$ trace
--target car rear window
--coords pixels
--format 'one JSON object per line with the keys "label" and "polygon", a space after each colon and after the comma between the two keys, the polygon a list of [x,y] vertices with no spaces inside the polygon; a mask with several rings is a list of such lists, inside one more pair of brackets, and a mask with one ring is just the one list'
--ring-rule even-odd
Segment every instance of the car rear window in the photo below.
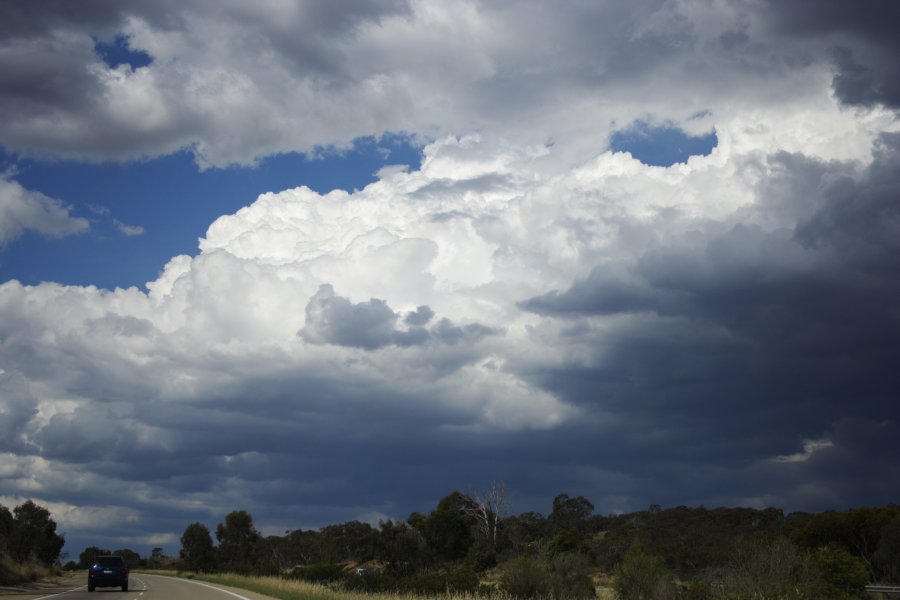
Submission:
{"label": "car rear window", "polygon": [[121,567],[123,563],[122,558],[117,556],[105,556],[101,557],[97,557],[94,563],[103,567]]}

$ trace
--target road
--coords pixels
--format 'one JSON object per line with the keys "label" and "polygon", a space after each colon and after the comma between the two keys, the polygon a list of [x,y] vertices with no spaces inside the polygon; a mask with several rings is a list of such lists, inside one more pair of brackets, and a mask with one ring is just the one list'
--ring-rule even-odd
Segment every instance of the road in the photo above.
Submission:
{"label": "road", "polygon": [[0,592],[0,598],[22,600],[245,600],[271,600],[271,597],[244,590],[195,581],[141,573],[132,573],[129,582],[129,592],[123,592],[118,588],[99,588],[94,592],[88,593],[86,585],[86,576],[55,589],[45,589],[40,591]]}

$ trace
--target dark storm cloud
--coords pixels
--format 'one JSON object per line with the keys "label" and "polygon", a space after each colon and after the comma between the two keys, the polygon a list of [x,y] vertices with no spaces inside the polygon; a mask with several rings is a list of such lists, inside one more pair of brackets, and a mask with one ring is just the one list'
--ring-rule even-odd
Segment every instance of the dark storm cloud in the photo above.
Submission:
{"label": "dark storm cloud", "polygon": [[[87,0],[83,2],[11,0],[0,5],[0,110],[17,117],[0,129],[0,143],[11,152],[40,157],[73,157],[94,160],[123,160],[168,154],[189,147],[199,153],[219,143],[213,140],[221,128],[207,106],[196,105],[191,94],[199,89],[191,80],[225,84],[221,73],[228,72],[254,80],[252,106],[243,101],[230,123],[236,124],[263,107],[286,71],[300,80],[310,77],[327,79],[332,90],[353,83],[336,39],[353,35],[363,23],[378,23],[383,18],[410,10],[405,0],[386,0],[334,3],[315,0],[299,3],[272,3],[265,6],[199,1],[188,3],[165,0],[158,2]],[[183,41],[177,66],[171,58],[143,69],[129,69],[127,59],[119,69],[110,69],[109,48],[140,58],[139,66],[156,62],[152,51],[136,45],[136,30]],[[234,57],[215,49],[201,57],[229,27],[234,31]],[[252,129],[233,137],[259,141],[261,136]],[[319,143],[336,143],[334,139],[301,144],[306,152]],[[252,162],[254,158],[240,150],[239,162]],[[254,57],[265,55],[273,58],[262,66]],[[221,105],[220,93],[214,103]]]}
{"label": "dark storm cloud", "polygon": [[896,108],[900,107],[900,65],[897,60],[900,50],[900,38],[897,34],[897,24],[900,20],[900,3],[882,0],[868,0],[853,2],[804,0],[796,2],[770,1],[766,13],[777,28],[789,34],[821,39],[831,44],[833,60],[836,71],[833,82],[834,91],[844,103],[858,105],[871,105],[879,103]]}
{"label": "dark storm cloud", "polygon": [[[387,516],[404,516],[412,508],[431,509],[434,500],[450,492],[448,481],[459,482],[459,488],[482,486],[496,466],[489,457],[511,454],[509,447],[497,455],[475,436],[460,435],[435,425],[435,407],[422,399],[398,398],[397,390],[324,384],[305,377],[293,380],[281,378],[277,386],[249,380],[236,390],[222,391],[214,400],[217,410],[199,410],[185,405],[136,402],[135,420],[111,422],[97,413],[66,417],[65,422],[81,421],[80,430],[49,427],[41,441],[49,446],[57,435],[76,451],[66,458],[48,448],[43,454],[48,458],[61,458],[90,477],[90,484],[45,491],[44,499],[103,506],[110,494],[117,494],[117,505],[153,514],[151,523],[141,523],[136,530],[181,531],[191,520],[210,520],[213,525],[235,507],[248,507],[262,524],[283,523],[291,528],[316,526],[359,518],[374,520]],[[133,421],[156,425],[170,435],[174,423],[185,435],[165,436],[158,447],[143,446],[139,451],[127,451],[116,441],[143,436]],[[96,448],[90,427],[106,432],[107,446]],[[72,541],[76,549],[88,544],[79,539]],[[148,499],[140,491],[153,489]],[[452,416],[445,415],[442,421],[453,422]],[[116,426],[117,434],[105,429]],[[417,483],[411,490],[410,478]]]}
{"label": "dark storm cloud", "polygon": [[[553,292],[525,301],[522,308],[569,321],[568,340],[595,346],[595,367],[551,370],[534,376],[551,390],[595,413],[616,415],[618,431],[611,439],[633,457],[636,439],[670,461],[676,471],[747,465],[771,456],[791,454],[802,439],[830,439],[835,445],[813,459],[782,466],[804,474],[835,503],[852,503],[868,496],[887,502],[896,488],[895,448],[885,452],[886,435],[858,435],[850,433],[882,423],[880,431],[896,430],[900,415],[895,399],[900,388],[900,374],[896,367],[896,344],[900,334],[897,305],[900,287],[900,137],[888,134],[879,142],[874,163],[856,179],[840,175],[846,168],[783,153],[769,159],[782,181],[770,181],[763,192],[799,194],[793,210],[802,216],[793,229],[709,223],[699,240],[698,232],[645,251],[626,271],[601,266],[563,292]],[[620,325],[598,329],[588,318],[619,315]],[[863,461],[871,478],[856,478],[854,465]],[[789,496],[788,486],[759,485],[760,490],[780,488]],[[761,484],[767,470],[761,469],[752,481]]]}
{"label": "dark storm cloud", "polygon": [[73,28],[86,27],[96,30],[110,30],[119,26],[125,13],[133,3],[110,0],[87,0],[75,3],[64,0],[52,0],[41,2],[35,2],[27,0],[11,0],[0,4],[0,38],[22,38],[42,35],[59,28]]}
{"label": "dark storm cloud", "polygon": [[602,265],[594,268],[586,279],[575,282],[570,289],[563,292],[556,290],[520,303],[521,308],[542,314],[612,314],[624,312],[639,312],[652,309],[656,306],[654,290],[637,276],[624,272],[610,265]]}
{"label": "dark storm cloud", "polygon": [[38,412],[38,407],[37,399],[31,394],[26,380],[19,374],[7,374],[0,368],[0,451],[21,451],[24,445],[23,440],[24,428]]}

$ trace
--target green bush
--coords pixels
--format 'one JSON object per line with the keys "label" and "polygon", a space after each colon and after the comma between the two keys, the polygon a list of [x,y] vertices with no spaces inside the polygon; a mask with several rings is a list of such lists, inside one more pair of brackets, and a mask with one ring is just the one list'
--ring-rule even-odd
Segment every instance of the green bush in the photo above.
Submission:
{"label": "green bush", "polygon": [[478,588],[479,579],[474,572],[467,570],[460,570],[446,573],[430,572],[420,572],[405,577],[397,581],[397,589],[402,592],[407,592],[418,595],[436,595],[473,592]]}
{"label": "green bush", "polygon": [[469,549],[466,555],[465,560],[466,565],[471,569],[477,572],[483,572],[497,565],[497,553],[494,547],[482,541],[474,543]]}
{"label": "green bush", "polygon": [[565,552],[551,556],[545,560],[532,557],[524,557],[512,560],[503,565],[499,585],[501,590],[517,598],[543,598],[555,600],[579,600],[595,598],[596,594],[593,584],[587,573],[589,563],[583,555],[573,552]]}
{"label": "green bush", "polygon": [[8,555],[0,554],[0,585],[13,585],[28,582],[34,582],[52,575],[55,573],[55,569],[32,562],[19,563],[11,559]]}
{"label": "green bush", "polygon": [[[820,556],[798,548],[787,539],[781,538],[769,543],[758,541],[749,541],[737,547],[731,556],[727,566],[707,571],[705,579],[708,597],[717,600],[754,600],[758,599],[787,600],[847,600],[866,597],[853,594],[840,587],[853,580],[855,559],[844,551],[824,550]],[[834,572],[828,573],[833,568]]]}
{"label": "green bush", "polygon": [[542,598],[549,595],[551,587],[550,576],[543,564],[535,558],[525,557],[510,561],[504,565],[500,579],[500,589],[517,598]]}
{"label": "green bush", "polygon": [[587,559],[581,554],[574,552],[565,552],[553,556],[549,562],[548,568],[550,576],[550,596],[555,600],[567,600],[571,599],[578,600],[586,598],[594,598],[596,594],[593,583],[587,573],[589,564]]}
{"label": "green bush", "polygon": [[846,600],[867,598],[865,587],[869,582],[868,572],[862,561],[842,548],[835,546],[825,546],[817,550],[814,555],[815,561],[819,566],[824,582],[824,594],[831,600]]}
{"label": "green bush", "polygon": [[333,582],[341,580],[345,575],[343,568],[337,564],[327,563],[316,563],[295,568],[291,574],[292,578],[299,579],[310,582],[321,583]]}
{"label": "green bush", "polygon": [[374,593],[377,592],[388,592],[395,591],[398,586],[396,577],[388,573],[377,573],[371,572],[364,575],[349,574],[344,576],[341,583],[344,590],[349,591],[358,591]]}
{"label": "green bush", "polygon": [[630,548],[619,565],[615,569],[615,579],[614,586],[620,600],[675,600],[677,593],[674,576],[661,558],[646,554],[641,547],[635,545]]}

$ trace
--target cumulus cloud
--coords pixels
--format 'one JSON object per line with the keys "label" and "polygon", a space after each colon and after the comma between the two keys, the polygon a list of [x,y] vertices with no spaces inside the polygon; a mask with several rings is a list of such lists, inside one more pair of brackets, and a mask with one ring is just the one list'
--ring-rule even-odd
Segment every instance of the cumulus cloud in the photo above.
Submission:
{"label": "cumulus cloud", "polygon": [[[47,471],[37,479],[8,478],[4,493],[24,495],[34,488],[57,501],[67,465],[82,464],[86,505],[106,503],[91,481],[122,489],[124,505],[139,501],[124,482],[141,482],[135,490],[178,502],[178,515],[205,520],[234,506],[267,506],[275,519],[335,519],[401,510],[401,478],[426,468],[409,451],[427,448],[428,460],[454,460],[453,470],[420,479],[428,489],[500,475],[529,494],[542,485],[576,485],[611,506],[641,506],[658,492],[655,482],[691,473],[691,492],[670,492],[671,501],[761,502],[748,487],[767,485],[767,502],[812,508],[818,504],[762,467],[788,469],[839,503],[888,490],[870,486],[845,494],[842,470],[821,471],[821,461],[851,443],[836,433],[847,419],[897,421],[885,400],[898,387],[889,349],[895,336],[896,209],[897,137],[876,134],[881,121],[831,105],[817,118],[858,119],[855,135],[870,148],[857,160],[838,159],[828,140],[815,141],[800,155],[778,127],[765,134],[744,130],[744,120],[716,125],[721,144],[709,155],[667,168],[646,166],[626,154],[604,152],[565,175],[535,176],[531,151],[481,138],[446,138],[427,147],[420,171],[389,170],[362,192],[320,195],[303,188],[262,195],[252,204],[211,224],[196,256],[175,257],[147,292],[9,283],[0,286],[0,349],[7,375],[33,391],[9,407],[20,443],[39,449]],[[502,175],[503,186],[456,187],[486,172]],[[376,485],[362,474],[388,464],[395,474]],[[564,474],[537,476],[522,466],[539,460]],[[380,501],[361,507],[352,501],[364,484]],[[784,138],[791,151],[760,152]],[[574,453],[585,467],[576,473],[566,467]],[[489,475],[481,464],[484,451],[495,457]],[[808,450],[803,439],[833,441]],[[863,438],[854,438],[854,453],[865,454]],[[807,460],[772,461],[772,457],[808,456]],[[875,460],[871,469],[890,469],[888,462]],[[835,127],[831,134],[843,139],[848,129]],[[163,520],[145,525],[157,535]]]}
{"label": "cumulus cloud", "polygon": [[31,230],[50,237],[62,237],[84,232],[90,227],[86,219],[73,216],[70,209],[57,199],[51,198],[41,193],[25,189],[18,182],[4,177],[0,177],[0,248],[18,238],[25,230]]}
{"label": "cumulus cloud", "polygon": [[[4,4],[0,60],[36,68],[2,70],[5,109],[23,116],[0,125],[0,143],[16,151],[95,159],[149,156],[188,146],[207,167],[251,162],[268,153],[346,144],[356,136],[406,130],[424,143],[421,169],[386,169],[363,191],[320,194],[304,187],[268,194],[211,224],[195,255],[175,256],[143,291],[0,283],[0,386],[7,453],[0,494],[89,507],[71,523],[90,531],[90,507],[106,507],[111,496],[135,522],[128,539],[162,539],[191,521],[215,519],[235,507],[259,508],[271,522],[309,526],[369,515],[405,516],[451,491],[502,478],[520,495],[521,509],[547,510],[550,497],[563,490],[588,495],[601,510],[631,510],[651,503],[772,504],[797,509],[894,501],[897,489],[895,362],[900,148],[892,97],[880,83],[890,65],[875,58],[890,42],[823,17],[802,37],[788,8],[763,14],[757,5],[648,2],[625,4],[465,3],[454,6],[425,0],[337,6],[272,2],[252,11],[242,3],[115,3],[115,10],[47,11],[29,2]],[[638,122],[677,127],[693,137],[716,132],[713,152],[668,167],[648,166],[626,152],[607,151],[609,136]],[[94,52],[89,31],[109,40],[124,31],[132,47],[154,57],[149,66],[109,68]],[[78,227],[62,206],[6,182],[7,195],[58,217],[59,231]],[[842,56],[873,76],[853,84]],[[59,88],[40,74],[64,72]]]}
{"label": "cumulus cloud", "polygon": [[[704,4],[645,1],[619,5],[465,2],[451,8],[434,0],[345,3],[333,8],[318,2],[271,2],[249,9],[239,2],[146,3],[96,1],[77,13],[61,3],[4,2],[0,46],[3,112],[18,115],[0,126],[0,143],[13,152],[97,160],[133,159],[191,149],[202,167],[253,163],[263,156],[289,151],[312,152],[327,146],[345,147],[360,136],[403,131],[426,141],[473,130],[525,144],[557,144],[554,160],[572,166],[601,150],[610,134],[646,118],[687,128],[691,134],[708,133],[710,122],[693,118],[703,111],[724,118],[749,108],[801,106],[810,103],[838,64],[834,85],[840,96],[865,104],[890,103],[891,36],[866,37],[892,21],[881,2],[877,10],[839,9],[815,10],[732,3]],[[108,66],[95,50],[95,40],[112,41],[117,37],[153,59],[145,67]],[[821,44],[826,34],[836,36],[837,53],[828,54]],[[807,43],[785,34],[806,27]],[[776,82],[789,75],[790,91]],[[871,20],[846,16],[873,14]]]}

